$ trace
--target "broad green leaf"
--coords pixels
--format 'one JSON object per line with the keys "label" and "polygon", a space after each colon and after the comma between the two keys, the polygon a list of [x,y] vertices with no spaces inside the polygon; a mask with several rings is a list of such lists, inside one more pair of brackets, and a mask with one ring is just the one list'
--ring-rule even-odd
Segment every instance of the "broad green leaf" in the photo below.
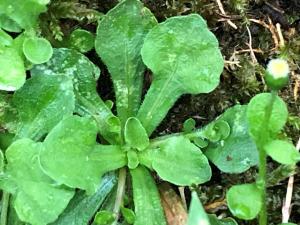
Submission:
{"label": "broad green leaf", "polygon": [[130,171],[132,179],[132,185],[134,202],[135,210],[135,220],[134,225],[166,225],[166,223],[163,210],[161,205],[160,198],[156,185],[151,175],[147,169],[142,166],[140,166],[135,169],[131,170]]}
{"label": "broad green leaf", "polygon": [[118,118],[113,115],[111,111],[98,95],[96,88],[96,83],[99,77],[100,71],[89,59],[82,54],[74,50],[66,49],[55,49],[52,58],[47,63],[35,66],[31,71],[31,76],[44,75],[65,75],[72,78],[76,103],[76,112],[82,115],[88,114],[94,117],[98,125],[100,134],[108,141],[112,143],[120,142],[120,124]]}
{"label": "broad green leaf", "polygon": [[210,225],[209,219],[198,197],[196,192],[192,192],[192,197],[191,204],[189,210],[188,220],[187,225]]}
{"label": "broad green leaf", "polygon": [[8,34],[0,28],[0,47],[9,46],[12,44],[13,40],[13,38]]}
{"label": "broad green leaf", "polygon": [[[19,26],[25,29],[35,28],[37,24],[39,14],[46,11],[47,7],[45,6],[51,1],[49,0],[19,0],[9,1],[5,0],[0,2],[0,14],[4,14],[12,20],[16,22]],[[15,25],[9,28],[14,29]]]}
{"label": "broad green leaf", "polygon": [[237,105],[228,110],[217,119],[217,121],[220,120],[226,121],[230,127],[230,135],[225,139],[215,143],[210,143],[205,150],[205,154],[208,158],[211,161],[222,171],[228,173],[240,173],[245,171],[251,167],[258,164],[258,152],[255,144],[249,134],[249,131],[246,114],[247,110],[247,106]]}
{"label": "broad green leaf", "polygon": [[106,174],[102,179],[101,183],[98,188],[96,193],[88,197],[84,191],[79,191],[70,202],[65,210],[59,217],[55,222],[51,223],[51,225],[85,225],[89,223],[107,196],[116,184],[116,179],[115,175],[111,174]]}
{"label": "broad green leaf", "polygon": [[210,214],[208,215],[209,219],[211,225],[238,225],[236,221],[234,219],[230,218],[218,219],[216,215]]}
{"label": "broad green leaf", "polygon": [[280,140],[271,140],[273,141],[269,142],[265,145],[264,144],[264,149],[269,156],[274,160],[282,164],[288,164],[286,165],[292,164],[296,164],[300,159],[300,153],[299,153],[294,145],[286,141]]}
{"label": "broad green leaf", "polygon": [[99,185],[102,175],[106,172],[117,169],[126,165],[126,156],[119,146],[107,145],[96,145],[97,128],[95,122],[89,118],[75,116],[71,116],[62,120],[58,125],[53,128],[46,138],[44,142],[45,147],[41,153],[40,158],[41,165],[46,174],[59,183],[64,184],[70,187],[84,189],[90,194],[95,193]]}
{"label": "broad green leaf", "polygon": [[10,19],[7,15],[3,14],[0,13],[0,27],[5,30],[9,32],[14,32],[18,33],[22,31],[22,29],[14,20]]}
{"label": "broad green leaf", "polygon": [[260,188],[259,190],[256,184],[243,184],[241,185],[236,185],[230,188],[226,196],[228,206],[232,214],[237,217],[244,220],[251,220],[255,218],[258,214],[260,211],[262,204]]}
{"label": "broad green leaf", "polygon": [[181,186],[189,186],[193,184],[200,184],[210,180],[211,176],[211,169],[207,159],[205,155],[201,151],[198,147],[191,143],[187,138],[181,136],[169,138],[159,144],[158,148],[149,148],[143,152],[139,153],[141,163],[148,166],[145,162],[150,161],[152,167],[158,174],[162,179]]}
{"label": "broad green leaf", "polygon": [[163,119],[178,98],[183,94],[192,94],[207,93],[216,88],[219,83],[219,78],[223,68],[223,59],[218,46],[218,42],[215,36],[208,29],[206,23],[201,16],[194,14],[190,15],[170,18],[153,28],[146,37],[142,50],[142,58],[147,67],[153,72],[153,81],[142,105],[138,113],[138,117],[149,134],[150,135]]}
{"label": "broad green leaf", "polygon": [[80,29],[75,29],[71,34],[68,41],[68,46],[71,48],[73,48],[83,53],[87,52],[94,48],[95,36],[90,32],[86,30]]}
{"label": "broad green leaf", "polygon": [[288,111],[285,103],[280,97],[276,96],[270,116],[269,121],[266,121],[266,112],[272,98],[272,94],[268,93],[261,93],[252,98],[248,105],[247,112],[247,117],[249,125],[250,134],[254,139],[256,141],[260,141],[260,139],[264,139],[268,137],[262,134],[264,130],[271,135],[275,135],[282,129],[285,124],[287,120],[288,115]]}
{"label": "broad green leaf", "polygon": [[35,38],[26,38],[23,43],[23,52],[27,59],[31,62],[35,64],[41,64],[46,62],[52,57],[53,51],[52,47],[49,41],[43,38],[33,37]]}
{"label": "broad green leaf", "polygon": [[140,151],[146,148],[149,144],[149,139],[146,131],[138,119],[134,117],[130,117],[126,122],[124,130],[124,137],[126,144],[128,144],[130,147],[138,149]]}
{"label": "broad green leaf", "polygon": [[4,178],[2,175],[1,183],[4,188],[11,186],[7,182],[14,184],[13,189],[9,188],[5,191],[13,192],[14,200],[13,204],[18,216],[22,221],[35,225],[45,225],[55,220],[58,216],[66,207],[68,203],[73,196],[74,192],[73,190],[64,188],[58,185],[54,181],[44,174],[40,167],[39,160],[39,153],[43,147],[41,143],[36,143],[28,139],[20,139],[11,145],[6,152],[7,164],[8,162]]}
{"label": "broad green leaf", "polygon": [[138,0],[124,0],[106,14],[100,21],[98,26],[95,47],[98,54],[107,66],[113,81],[116,98],[116,102],[118,115],[124,125],[128,117],[135,116],[140,104],[143,81],[144,66],[141,58],[140,53],[145,36],[152,27],[156,25],[156,19],[148,9],[144,7],[142,3]]}
{"label": "broad green leaf", "polygon": [[13,103],[16,107],[20,118],[20,126],[17,135],[18,138],[27,137],[37,140],[42,137],[47,133],[65,116],[72,115],[74,108],[74,99],[72,82],[67,76],[36,76],[27,80],[24,86],[15,93],[13,97]]}
{"label": "broad green leaf", "polygon": [[24,65],[23,61],[16,50],[12,48],[6,47],[0,49],[0,66],[1,64],[0,71],[0,90],[10,91],[14,91],[18,89],[24,84],[26,77]]}

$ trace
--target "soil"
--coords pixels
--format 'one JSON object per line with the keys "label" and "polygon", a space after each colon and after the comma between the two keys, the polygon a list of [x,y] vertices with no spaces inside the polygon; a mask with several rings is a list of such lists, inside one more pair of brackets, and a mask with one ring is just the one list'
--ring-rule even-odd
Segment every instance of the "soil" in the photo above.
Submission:
{"label": "soil", "polygon": [[[156,131],[155,135],[181,131],[183,122],[189,118],[194,118],[198,126],[202,126],[211,121],[229,107],[238,103],[246,105],[254,95],[267,90],[263,78],[263,69],[269,59],[282,55],[287,55],[291,70],[291,76],[289,86],[280,92],[281,97],[286,101],[290,112],[289,122],[283,134],[289,136],[295,144],[300,134],[300,42],[300,0],[272,0],[268,1],[260,0],[221,0],[225,13],[221,11],[220,7],[215,0],[144,0],[145,5],[150,8],[160,22],[169,17],[194,13],[199,13],[207,20],[208,26],[217,37],[220,43],[220,47],[225,60],[225,68],[221,78],[220,86],[210,94],[202,94],[194,96],[186,95],[181,97],[170,111],[168,115]],[[211,181],[197,188],[201,199],[206,206],[224,199],[226,190],[233,184],[251,182],[255,178],[256,168],[252,168],[244,174],[236,175],[224,174],[213,167],[213,176]],[[281,209],[287,185],[287,178],[268,189],[269,225],[281,223]],[[90,52],[87,56],[102,69],[101,80],[98,85],[100,94],[104,99],[113,99],[112,84],[106,69],[94,52]],[[300,223],[300,176],[296,174],[295,179],[291,221]],[[113,7],[118,1],[114,0],[83,0],[82,4],[104,13]],[[83,22],[78,23],[71,20],[64,20],[64,24],[68,23],[71,30],[75,25],[94,31],[97,26]],[[217,215],[226,216],[231,216],[226,206],[222,205],[209,210]],[[145,76],[145,93],[150,83],[151,71],[146,71]],[[257,221],[237,221],[241,224],[257,224]],[[277,164],[269,162],[270,172],[277,168]],[[281,32],[276,28],[277,22],[281,27]],[[280,37],[280,33],[283,37],[284,47]]]}

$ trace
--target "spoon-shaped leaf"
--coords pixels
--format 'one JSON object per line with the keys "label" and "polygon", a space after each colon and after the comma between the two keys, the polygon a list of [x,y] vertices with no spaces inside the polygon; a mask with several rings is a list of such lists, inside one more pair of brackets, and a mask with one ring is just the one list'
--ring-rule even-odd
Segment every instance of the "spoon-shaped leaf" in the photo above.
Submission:
{"label": "spoon-shaped leaf", "polygon": [[142,164],[149,166],[148,162],[150,161],[151,168],[155,170],[161,178],[177,185],[188,186],[195,184],[200,184],[210,180],[211,176],[211,169],[209,165],[208,160],[198,147],[191,143],[187,138],[180,136],[168,138],[157,146],[159,147],[154,149],[150,148],[140,153],[140,160]]}
{"label": "spoon-shaped leaf", "polygon": [[100,182],[101,176],[106,172],[117,169],[127,164],[125,153],[119,146],[107,145],[96,145],[97,126],[93,120],[85,117],[72,116],[62,120],[48,135],[43,143],[45,147],[41,154],[40,159],[41,165],[45,172],[45,173],[58,182],[74,188],[80,188],[86,190],[91,194],[95,192]]}
{"label": "spoon-shaped leaf", "polygon": [[160,197],[155,183],[151,175],[147,169],[142,166],[140,166],[130,171],[132,179],[133,196],[134,200],[135,212],[135,220],[134,225],[166,225],[165,219],[163,211],[160,200]]}
{"label": "spoon-shaped leaf", "polygon": [[130,116],[135,116],[136,113],[140,104],[141,97],[144,66],[140,54],[140,52],[145,36],[152,27],[157,23],[155,18],[149,10],[138,0],[124,0],[106,14],[99,23],[96,40],[95,47],[98,54],[107,66],[112,78],[117,101],[117,107],[118,115],[124,125],[126,121]]}
{"label": "spoon-shaped leaf", "polygon": [[40,166],[38,156],[43,147],[41,143],[36,143],[29,139],[20,139],[11,145],[6,152],[7,164],[6,172],[0,181],[1,186],[7,191],[13,193],[14,201],[13,205],[20,219],[25,222],[35,225],[45,225],[55,220],[58,216],[65,208],[70,200],[73,196],[74,192],[73,190],[64,188],[56,185],[54,181],[44,174]]}
{"label": "spoon-shaped leaf", "polygon": [[89,59],[82,54],[74,50],[60,48],[62,49],[54,49],[53,57],[47,63],[35,66],[31,71],[31,76],[45,76],[43,75],[55,76],[64,75],[72,79],[76,103],[76,111],[82,115],[88,114],[93,116],[97,122],[101,134],[108,142],[117,142],[120,138],[120,126],[118,118],[113,115],[111,111],[98,95],[96,88],[96,83],[99,77],[100,71]]}
{"label": "spoon-shaped leaf", "polygon": [[13,97],[13,103],[16,107],[19,115],[20,125],[17,135],[18,138],[27,137],[37,140],[42,137],[47,133],[65,116],[72,115],[74,108],[74,101],[73,86],[71,80],[65,76],[36,76],[27,80],[23,87],[17,91],[15,93]]}
{"label": "spoon-shaped leaf", "polygon": [[142,50],[142,58],[145,64],[152,70],[154,79],[142,105],[138,113],[138,117],[149,134],[149,136],[162,120],[181,94],[190,94],[207,93],[213,90],[219,83],[219,77],[223,68],[223,59],[218,46],[218,42],[215,36],[209,31],[205,22],[199,15],[193,14],[192,15],[176,17],[171,18],[153,28],[146,37]]}
{"label": "spoon-shaped leaf", "polygon": [[149,144],[149,139],[146,132],[144,128],[138,119],[134,117],[130,117],[126,122],[124,130],[124,137],[126,144],[128,144],[130,147],[135,148],[141,151],[142,150],[146,148]]}

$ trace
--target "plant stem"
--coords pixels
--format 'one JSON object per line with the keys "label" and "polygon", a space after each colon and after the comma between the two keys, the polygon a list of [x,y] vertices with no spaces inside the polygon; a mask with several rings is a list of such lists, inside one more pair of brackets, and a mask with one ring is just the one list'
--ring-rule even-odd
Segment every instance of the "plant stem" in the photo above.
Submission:
{"label": "plant stem", "polygon": [[6,225],[7,223],[7,215],[8,211],[9,201],[10,196],[8,192],[3,191],[2,201],[1,216],[0,221],[0,225]]}
{"label": "plant stem", "polygon": [[266,183],[267,181],[267,156],[265,151],[264,148],[265,143],[269,140],[269,135],[268,126],[272,111],[275,100],[277,96],[277,92],[272,90],[271,95],[271,99],[269,103],[266,108],[266,111],[264,119],[262,125],[261,133],[261,137],[258,144],[259,156],[259,168],[258,181],[259,187],[261,190],[262,207],[259,216],[259,225],[267,225],[267,203],[266,205],[267,197],[266,189],[267,185]]}
{"label": "plant stem", "polygon": [[114,207],[113,212],[115,215],[115,220],[113,224],[116,224],[119,218],[120,207],[121,207],[123,203],[123,199],[125,191],[126,183],[126,176],[127,172],[125,167],[124,167],[119,170],[118,182],[117,193],[117,194]]}

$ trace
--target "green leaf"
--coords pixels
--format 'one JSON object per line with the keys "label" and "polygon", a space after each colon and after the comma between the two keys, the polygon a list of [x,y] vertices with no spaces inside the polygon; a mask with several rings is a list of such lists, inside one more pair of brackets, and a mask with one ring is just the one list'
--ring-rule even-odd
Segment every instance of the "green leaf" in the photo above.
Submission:
{"label": "green leaf", "polygon": [[146,131],[138,119],[134,117],[130,117],[126,122],[124,130],[124,137],[126,144],[128,144],[130,147],[138,149],[140,151],[148,147],[149,143],[149,139]]}
{"label": "green leaf", "polygon": [[6,46],[10,46],[12,44],[13,40],[13,38],[8,34],[0,28],[0,46],[2,47]]}
{"label": "green leaf", "polygon": [[230,128],[229,124],[226,121],[219,119],[218,120],[211,123],[205,127],[204,134],[205,137],[212,142],[217,142],[225,139],[229,136],[230,132]]}
{"label": "green leaf", "polygon": [[7,15],[3,14],[0,14],[0,27],[9,32],[14,32],[18,33],[22,31],[22,29],[14,20],[10,19]]}
{"label": "green leaf", "polygon": [[99,212],[98,212],[95,217],[94,222],[93,224],[100,225],[112,225],[112,223],[113,223],[115,219],[115,215],[112,212],[103,210]]}
{"label": "green leaf", "polygon": [[[54,181],[44,174],[40,167],[39,160],[39,153],[43,147],[41,143],[36,143],[28,139],[20,139],[11,145],[6,152],[7,163],[7,168],[4,177],[2,175],[1,183],[5,190],[13,193],[15,198],[13,204],[18,216],[22,221],[27,222],[33,225],[45,225],[55,220],[58,216],[66,207],[68,203],[73,196],[74,192],[73,190],[64,188],[56,185]],[[12,188],[5,189],[13,184]]]}
{"label": "green leaf", "polygon": [[20,126],[17,135],[18,138],[27,137],[37,140],[42,137],[47,133],[65,116],[72,115],[74,108],[74,103],[73,88],[71,80],[64,76],[36,76],[27,80],[24,86],[15,93],[13,97],[13,103],[16,107],[20,118]]}
{"label": "green leaf", "polygon": [[150,135],[162,120],[178,98],[183,94],[192,94],[207,93],[216,88],[219,83],[219,78],[223,68],[223,59],[218,46],[218,42],[215,36],[208,29],[206,23],[201,16],[194,14],[190,15],[170,18],[153,28],[146,37],[142,50],[142,58],[147,67],[151,69],[154,79],[142,105],[138,113],[138,117],[148,133]]}
{"label": "green leaf", "polygon": [[53,51],[52,47],[49,41],[43,38],[33,37],[35,38],[26,38],[23,43],[23,52],[27,59],[31,62],[35,64],[41,64],[46,62],[52,57]]}
{"label": "green leaf", "polygon": [[196,121],[192,118],[188,118],[190,119],[185,120],[183,126],[183,131],[186,133],[192,132],[195,128],[196,124]]}
{"label": "green leaf", "polygon": [[216,215],[210,214],[208,215],[209,219],[211,225],[238,225],[236,221],[234,219],[230,218],[218,219]]}
{"label": "green leaf", "polygon": [[95,193],[101,180],[101,176],[106,172],[117,169],[126,165],[127,162],[125,154],[119,146],[107,145],[96,145],[97,128],[95,122],[89,118],[75,116],[71,116],[62,120],[58,125],[53,128],[44,141],[45,148],[41,153],[40,159],[41,165],[46,174],[59,183],[65,184],[70,187],[84,189],[90,194]]}
{"label": "green leaf", "polygon": [[76,112],[82,115],[91,115],[97,122],[100,134],[108,141],[111,143],[116,143],[120,141],[120,123],[117,117],[113,115],[110,109],[102,100],[99,96],[96,89],[96,81],[98,80],[100,72],[98,68],[86,57],[82,54],[74,50],[66,49],[54,49],[53,57],[47,63],[35,66],[31,71],[31,76],[44,75],[52,76],[59,75],[65,75],[72,79],[76,103]]}
{"label": "green leaf", "polygon": [[[46,5],[51,1],[49,0],[18,0],[10,1],[4,0],[6,1],[1,1],[0,8],[0,14],[4,14],[12,20],[16,22],[19,26],[25,29],[35,28],[37,24],[39,14],[46,11],[47,9]],[[16,25],[8,27],[11,29],[15,28]],[[16,32],[16,30],[13,31]]]}
{"label": "green leaf", "polygon": [[237,217],[244,220],[251,220],[255,218],[258,214],[260,211],[262,204],[261,196],[261,192],[256,185],[257,184],[243,184],[241,185],[236,185],[230,188],[226,196],[228,206],[232,214]]}
{"label": "green leaf", "polygon": [[9,204],[7,221],[7,225],[27,225],[19,219],[15,210],[13,206],[13,201],[15,201],[11,198],[14,196],[9,196],[11,197],[10,200]]}
{"label": "green leaf", "polygon": [[210,225],[209,219],[198,197],[196,192],[192,192],[192,199],[191,204],[189,210],[188,220],[187,225],[197,225],[195,224],[202,225]]}
{"label": "green leaf", "polygon": [[288,111],[285,103],[280,97],[276,96],[271,113],[270,118],[267,125],[265,120],[267,108],[270,102],[272,97],[270,93],[261,93],[252,98],[248,105],[247,112],[247,118],[248,120],[250,133],[254,140],[258,141],[262,138],[267,138],[262,136],[262,130],[266,130],[271,136],[276,134],[282,129],[285,124],[287,120],[288,115]]}
{"label": "green leaf", "polygon": [[0,132],[0,149],[6,150],[12,143],[14,140],[15,135],[7,132]]}
{"label": "green leaf", "polygon": [[10,91],[14,91],[20,88],[25,82],[26,77],[24,65],[22,58],[21,58],[16,50],[12,48],[6,47],[0,49],[0,66],[1,64],[0,71],[0,90]]}
{"label": "green leaf", "polygon": [[137,153],[133,150],[129,150],[127,153],[127,155],[128,163],[127,163],[129,168],[131,169],[135,169],[139,164],[139,161]]}
{"label": "green leaf", "polygon": [[71,34],[68,41],[68,46],[71,48],[73,48],[83,53],[87,52],[94,48],[95,36],[90,32],[86,30],[80,29],[75,29]]}
{"label": "green leaf", "polygon": [[4,162],[4,156],[2,151],[0,148],[0,173],[3,173],[5,163]]}
{"label": "green leaf", "polygon": [[299,153],[294,145],[288,142],[280,140],[271,140],[273,141],[269,142],[265,145],[264,144],[264,149],[269,156],[274,160],[282,164],[288,164],[286,165],[292,164],[296,164],[300,159],[300,153]]}
{"label": "green leaf", "polygon": [[51,223],[51,225],[84,225],[89,223],[107,196],[116,184],[116,179],[115,175],[111,174],[106,174],[102,179],[101,183],[98,188],[96,193],[88,197],[85,192],[81,191],[77,192],[63,213],[59,217],[55,222]]}
{"label": "green leaf", "polygon": [[241,173],[249,169],[250,167],[258,164],[258,152],[255,144],[249,134],[249,130],[247,120],[247,106],[237,105],[229,109],[216,120],[224,120],[229,124],[230,128],[230,135],[225,139],[221,141],[214,143],[210,143],[205,150],[205,154],[208,158],[213,163],[223,172],[228,173]]}
{"label": "green leaf", "polygon": [[166,225],[164,214],[163,210],[161,205],[160,198],[156,185],[151,175],[147,169],[142,166],[138,166],[136,169],[130,170],[132,181],[133,194],[135,209],[135,221],[134,225]]}
{"label": "green leaf", "polygon": [[129,224],[134,224],[135,218],[135,216],[134,212],[130,209],[123,207],[121,207],[121,211],[122,215],[125,219],[125,221]]}
{"label": "green leaf", "polygon": [[140,53],[145,36],[152,27],[157,23],[155,18],[149,10],[138,0],[125,0],[120,3],[103,17],[98,26],[95,47],[97,52],[108,68],[113,80],[116,97],[116,102],[118,115],[124,125],[128,117],[135,116],[140,104],[143,81],[144,66],[141,58]]}
{"label": "green leaf", "polygon": [[193,184],[200,184],[210,180],[211,176],[211,169],[207,159],[205,155],[201,151],[198,147],[191,143],[187,138],[181,136],[169,138],[159,144],[158,148],[149,148],[143,152],[139,153],[141,163],[145,165],[148,164],[143,162],[151,160],[152,167],[158,174],[162,179],[181,186],[189,186]]}

